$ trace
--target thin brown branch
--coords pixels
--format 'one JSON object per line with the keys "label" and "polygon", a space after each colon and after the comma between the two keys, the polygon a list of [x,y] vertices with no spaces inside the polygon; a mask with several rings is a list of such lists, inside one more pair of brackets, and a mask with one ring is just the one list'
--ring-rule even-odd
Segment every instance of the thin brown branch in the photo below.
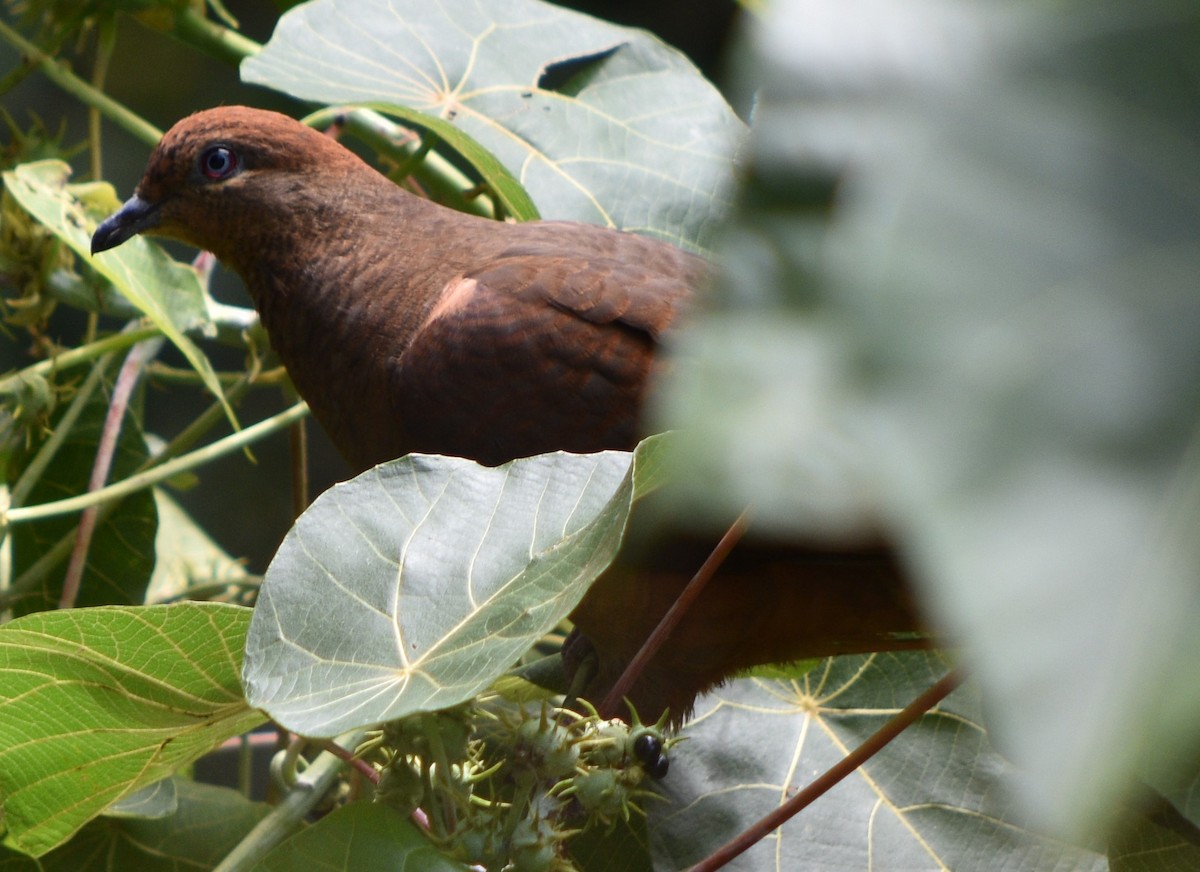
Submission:
{"label": "thin brown branch", "polygon": [[[147,362],[157,354],[164,340],[160,337],[143,341],[131,348],[118,375],[100,437],[88,487],[89,493],[102,489],[107,481],[125,414],[134,388]],[[73,607],[77,599],[89,549],[97,522],[99,506],[89,506],[82,513],[65,576],[58,608],[66,609]]]}
{"label": "thin brown branch", "polygon": [[336,742],[328,739],[315,739],[309,740],[320,748],[344,761],[356,770],[365,778],[373,784],[378,786],[381,776],[379,771],[370,764]]}
{"label": "thin brown branch", "polygon": [[294,519],[299,517],[309,506],[309,456],[306,420],[302,419],[295,422],[289,430],[289,437],[291,464],[292,494],[292,514]]}
{"label": "thin brown branch", "polygon": [[647,665],[657,653],[733,548],[744,534],[747,526],[750,509],[746,509],[731,525],[700,568],[692,578],[628,664],[601,704],[599,711],[607,715],[615,712]]}

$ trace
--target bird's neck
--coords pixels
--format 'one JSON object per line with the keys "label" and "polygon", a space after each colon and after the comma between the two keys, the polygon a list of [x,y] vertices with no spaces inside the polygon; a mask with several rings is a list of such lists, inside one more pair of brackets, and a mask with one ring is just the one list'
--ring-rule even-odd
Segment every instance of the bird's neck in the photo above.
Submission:
{"label": "bird's neck", "polygon": [[360,467],[380,456],[397,456],[405,438],[402,432],[383,433],[361,409],[374,408],[385,417],[392,397],[388,382],[395,364],[427,317],[441,289],[465,268],[465,253],[445,243],[457,237],[451,225],[472,220],[409,195],[385,180],[384,186],[315,190],[310,186],[288,198],[288,220],[263,221],[260,226],[247,226],[237,250],[222,258],[242,275],[274,347],[297,387],[341,451]]}

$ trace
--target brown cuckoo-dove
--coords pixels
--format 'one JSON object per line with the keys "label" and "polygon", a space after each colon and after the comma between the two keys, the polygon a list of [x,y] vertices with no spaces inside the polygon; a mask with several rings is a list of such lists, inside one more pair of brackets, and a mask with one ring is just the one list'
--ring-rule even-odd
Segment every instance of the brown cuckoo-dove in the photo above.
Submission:
{"label": "brown cuckoo-dove", "polygon": [[[490,464],[555,450],[579,452],[632,448],[639,435],[642,408],[662,337],[710,274],[708,261],[657,240],[596,226],[565,222],[502,223],[459,213],[405,192],[335,140],[282,115],[238,106],[200,112],[177,123],[158,144],[134,196],[95,231],[91,250],[101,253],[141,232],[176,239],[212,252],[243,278],[272,342],[297,388],[343,455],[358,471],[413,451],[457,455]],[[764,662],[883,647],[916,625],[907,591],[887,553],[822,554],[816,558],[748,551],[715,580],[649,666],[631,695],[643,715],[653,718],[667,706],[679,717],[699,691],[738,669]],[[599,654],[600,672],[590,695],[602,695],[675,597],[703,554],[674,563],[674,553],[663,552],[648,567],[619,567],[602,578],[572,616]]]}

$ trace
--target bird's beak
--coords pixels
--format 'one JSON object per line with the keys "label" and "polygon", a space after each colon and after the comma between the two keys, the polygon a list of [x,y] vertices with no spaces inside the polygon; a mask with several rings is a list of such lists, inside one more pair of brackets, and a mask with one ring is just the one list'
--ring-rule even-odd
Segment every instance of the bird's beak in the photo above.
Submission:
{"label": "bird's beak", "polygon": [[144,200],[135,194],[116,212],[98,226],[91,240],[91,251],[93,255],[116,247],[140,232],[151,229],[158,225],[160,218],[158,205]]}

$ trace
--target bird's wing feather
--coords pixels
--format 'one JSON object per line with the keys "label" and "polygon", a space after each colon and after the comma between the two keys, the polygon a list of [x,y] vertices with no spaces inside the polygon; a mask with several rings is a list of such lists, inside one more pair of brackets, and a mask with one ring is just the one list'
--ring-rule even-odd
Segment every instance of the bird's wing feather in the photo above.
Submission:
{"label": "bird's wing feather", "polygon": [[636,442],[642,395],[652,366],[657,336],[668,327],[689,291],[683,281],[615,260],[561,256],[530,257],[515,252],[451,280],[395,367],[393,396],[417,451],[431,445],[446,453],[460,449],[486,463],[553,450],[586,451],[631,447]]}

